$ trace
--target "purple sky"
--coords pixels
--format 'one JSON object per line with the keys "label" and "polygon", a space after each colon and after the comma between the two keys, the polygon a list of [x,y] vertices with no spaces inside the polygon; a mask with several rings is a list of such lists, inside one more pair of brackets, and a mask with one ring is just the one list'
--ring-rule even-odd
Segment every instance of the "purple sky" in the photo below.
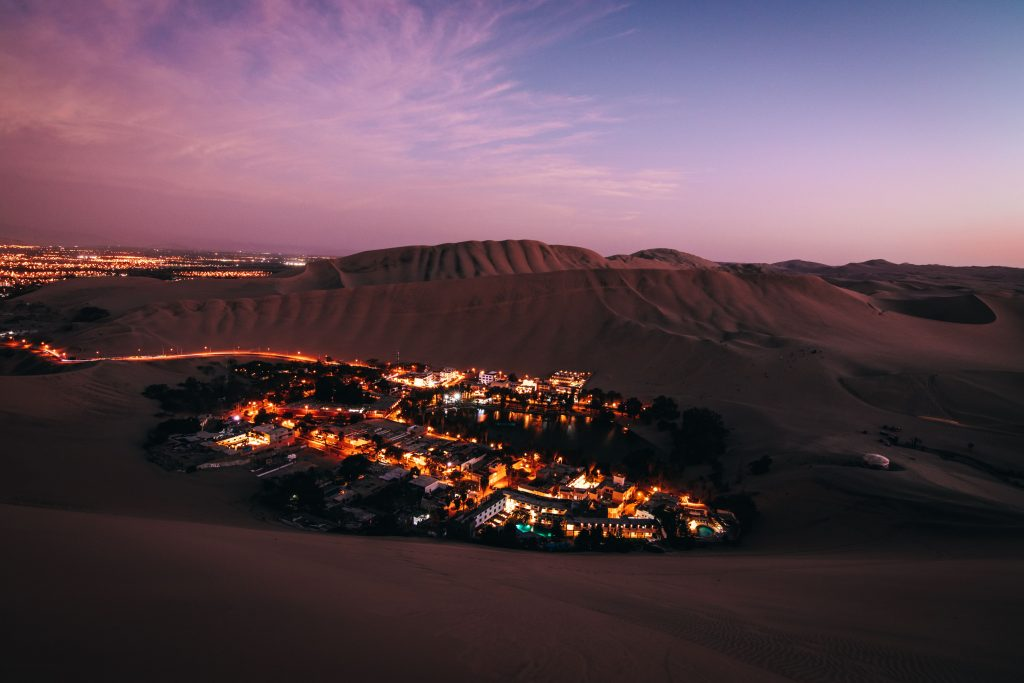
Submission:
{"label": "purple sky", "polygon": [[34,241],[285,250],[337,254],[378,247],[471,239],[530,238],[589,247],[606,254],[669,246],[717,260],[771,261],[794,258],[840,263],[878,257],[895,261],[1024,265],[1024,3],[941,0],[855,3],[688,0],[626,4],[532,0],[524,3],[291,0],[154,2],[0,0],[0,235]]}

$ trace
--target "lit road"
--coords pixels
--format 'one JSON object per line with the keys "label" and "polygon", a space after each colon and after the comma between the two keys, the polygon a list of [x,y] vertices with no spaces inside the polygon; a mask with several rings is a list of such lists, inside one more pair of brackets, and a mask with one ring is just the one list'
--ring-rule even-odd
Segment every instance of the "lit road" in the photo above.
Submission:
{"label": "lit road", "polygon": [[[19,344],[15,343],[7,345],[27,350],[53,361],[63,364],[73,364],[94,363],[104,361],[135,362],[151,362],[172,360],[214,358],[227,357],[249,357],[300,362],[325,362],[324,357],[310,356],[298,351],[293,353],[281,351],[242,349],[220,350],[207,350],[192,352],[106,356],[96,355],[92,357],[69,358],[66,353],[54,348],[47,344],[36,346],[26,342]],[[331,364],[344,364],[352,366],[369,367],[358,361],[332,361]]]}
{"label": "lit road", "polygon": [[46,349],[42,351],[62,363],[89,363],[101,361],[115,361],[148,362],[165,360],[196,359],[222,357],[241,356],[304,362],[317,362],[320,358],[297,353],[245,350],[215,350],[186,353],[168,353],[149,355],[106,356],[97,356],[90,358],[68,358],[53,350]]}

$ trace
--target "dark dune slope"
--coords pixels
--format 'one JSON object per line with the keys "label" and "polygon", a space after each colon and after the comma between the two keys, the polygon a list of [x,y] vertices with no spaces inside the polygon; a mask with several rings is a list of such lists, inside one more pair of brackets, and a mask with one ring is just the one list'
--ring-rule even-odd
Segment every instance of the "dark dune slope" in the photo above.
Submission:
{"label": "dark dune slope", "polygon": [[891,295],[876,296],[872,299],[881,309],[917,317],[946,322],[964,324],[987,324],[996,321],[996,313],[975,294],[959,294],[940,296],[901,296]]}

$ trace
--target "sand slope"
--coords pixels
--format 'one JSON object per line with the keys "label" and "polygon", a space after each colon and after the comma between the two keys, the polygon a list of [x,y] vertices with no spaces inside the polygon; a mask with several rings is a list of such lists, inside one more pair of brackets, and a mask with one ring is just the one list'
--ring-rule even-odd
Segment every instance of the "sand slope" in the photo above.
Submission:
{"label": "sand slope", "polygon": [[992,266],[988,267],[954,267],[935,265],[895,264],[882,259],[837,266],[795,260],[774,264],[780,270],[822,277],[836,285],[868,295],[881,310],[892,311],[907,315],[960,324],[986,324],[996,320],[996,314],[979,295],[1018,296],[1024,293],[1024,269]]}
{"label": "sand slope", "polygon": [[[6,680],[64,679],[74,670],[102,680],[323,679],[326,674],[378,680],[535,681],[593,680],[826,681],[1015,681],[1022,659],[1014,637],[1021,603],[1017,582],[1024,565],[1021,559],[806,556],[545,556],[431,543],[338,537],[6,507],[0,515],[0,536],[7,547],[19,547],[19,562],[0,564],[0,578],[8,586],[30,580],[46,591],[11,593],[5,600],[5,615],[20,624],[1,645]],[[59,544],[62,562],[53,562]]]}
{"label": "sand slope", "polygon": [[[1017,639],[1024,526],[1024,492],[1004,472],[1023,469],[1024,305],[1011,286],[948,290],[955,296],[977,296],[995,319],[966,324],[882,309],[879,293],[921,296],[904,281],[839,286],[818,276],[756,267],[716,267],[683,254],[659,250],[606,259],[585,250],[528,243],[474,243],[381,252],[311,265],[301,273],[255,281],[166,283],[126,278],[62,283],[27,296],[17,315],[46,307],[55,340],[78,349],[134,352],[138,347],[267,346],[342,357],[401,354],[438,364],[491,365],[536,374],[560,367],[591,368],[595,384],[647,397],[662,393],[720,410],[736,433],[725,465],[734,489],[753,493],[764,518],[740,549],[659,556],[550,556],[451,544],[314,535],[285,530],[255,517],[248,506],[258,482],[245,472],[167,473],[146,462],[139,446],[157,411],[139,392],[150,382],[174,383],[195,372],[194,363],[102,363],[63,373],[1,377],[0,543],[11,551],[0,565],[0,606],[14,633],[0,640],[0,675],[6,680],[203,680],[349,677],[422,680],[1016,681],[1022,658]],[[877,426],[894,422],[936,449],[931,452],[880,446]],[[100,322],[65,326],[60,317],[84,305],[102,305],[113,314]],[[857,466],[859,454],[882,449],[902,469],[882,473]],[[777,462],[768,476],[742,476],[746,461],[770,453]]]}

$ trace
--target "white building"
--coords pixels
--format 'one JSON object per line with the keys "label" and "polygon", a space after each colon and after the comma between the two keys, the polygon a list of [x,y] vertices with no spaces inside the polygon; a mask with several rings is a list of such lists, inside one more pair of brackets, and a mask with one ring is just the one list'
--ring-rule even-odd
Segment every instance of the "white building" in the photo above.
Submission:
{"label": "white building", "polygon": [[440,384],[447,385],[461,380],[463,376],[462,373],[455,369],[450,367],[447,367],[436,373],[437,379]]}
{"label": "white building", "polygon": [[413,478],[410,483],[415,486],[422,488],[425,495],[431,493],[441,487],[442,485],[440,481],[433,477],[423,475]]}
{"label": "white building", "polygon": [[537,391],[538,386],[536,381],[528,378],[525,378],[516,385],[515,390],[517,393],[524,394],[533,393]]}
{"label": "white building", "polygon": [[498,370],[480,370],[478,378],[481,384],[488,385],[499,380],[504,379],[504,376],[502,372]]}

